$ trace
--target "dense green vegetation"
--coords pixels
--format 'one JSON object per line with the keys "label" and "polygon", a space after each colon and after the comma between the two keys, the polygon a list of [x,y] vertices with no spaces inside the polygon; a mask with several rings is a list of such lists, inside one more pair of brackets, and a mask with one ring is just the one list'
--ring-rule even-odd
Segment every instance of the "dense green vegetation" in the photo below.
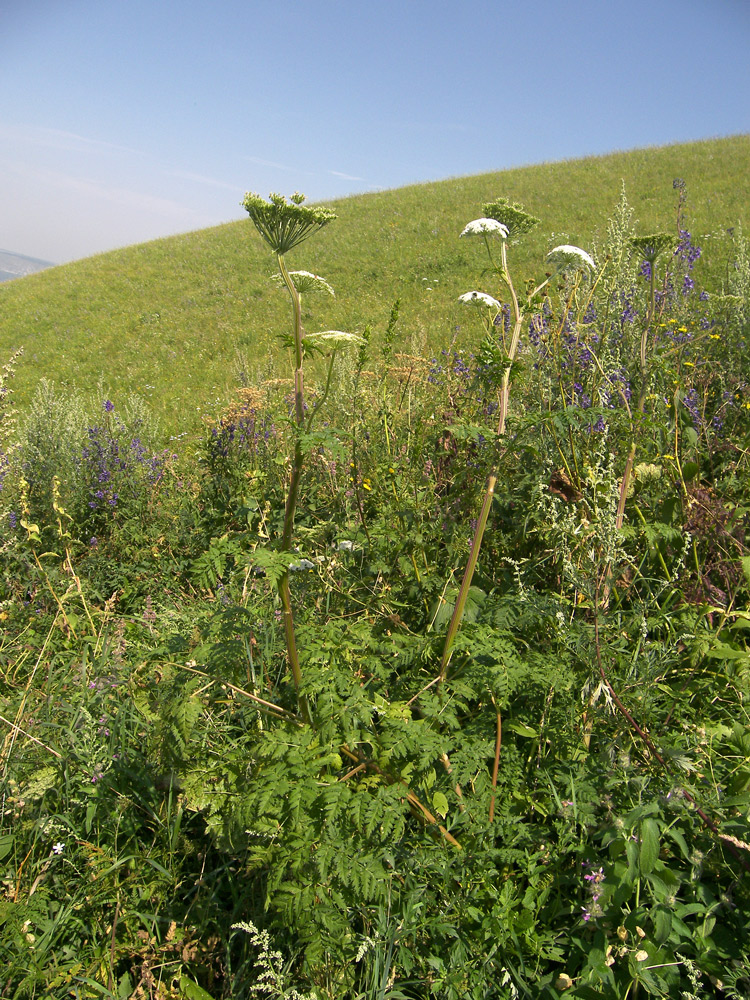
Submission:
{"label": "dense green vegetation", "polygon": [[[32,390],[33,350],[10,356],[0,376],[0,691],[3,889],[0,898],[0,986],[5,997],[222,998],[598,998],[750,996],[750,554],[746,537],[750,507],[750,249],[739,228],[744,208],[695,228],[698,203],[688,167],[725,192],[726,165],[711,176],[709,151],[748,151],[746,138],[611,158],[637,165],[653,205],[608,180],[607,159],[546,167],[501,176],[457,181],[341,202],[336,221],[294,202],[246,199],[251,221],[111,255],[21,281],[0,303],[68,326],[67,360],[36,347],[42,382]],[[112,336],[108,370],[74,333],[85,308],[93,340]],[[151,365],[166,373],[152,406],[132,391]],[[269,364],[245,330],[251,296]],[[567,177],[567,216],[550,192],[553,177]],[[293,248],[284,224],[308,224],[304,245]],[[595,219],[585,194],[608,203]],[[230,394],[232,366],[245,372]]]}
{"label": "dense green vegetation", "polygon": [[[701,240],[704,283],[713,292],[727,284],[726,261],[732,256],[727,228],[750,225],[746,193],[750,185],[750,135],[729,138],[542,165],[352,197],[333,204],[339,221],[322,232],[300,263],[293,252],[289,263],[325,275],[337,292],[337,299],[321,303],[308,318],[326,328],[361,331],[369,323],[376,339],[383,334],[394,299],[400,299],[399,346],[419,352],[451,341],[456,326],[466,324],[456,297],[477,281],[474,254],[455,238],[477,207],[498,194],[520,202],[544,223],[517,250],[520,273],[533,273],[548,249],[567,242],[591,248],[605,239],[604,225],[625,186],[638,233],[675,228],[674,209],[670,196],[674,177],[687,181],[691,231]],[[106,394],[138,392],[165,421],[165,430],[176,434],[193,427],[243,377],[255,383],[278,364],[277,333],[286,324],[288,306],[267,281],[276,267],[265,246],[251,237],[246,222],[235,223],[98,256],[0,286],[0,357],[24,347],[15,382],[16,401],[27,404],[41,377],[88,392],[100,382]]]}

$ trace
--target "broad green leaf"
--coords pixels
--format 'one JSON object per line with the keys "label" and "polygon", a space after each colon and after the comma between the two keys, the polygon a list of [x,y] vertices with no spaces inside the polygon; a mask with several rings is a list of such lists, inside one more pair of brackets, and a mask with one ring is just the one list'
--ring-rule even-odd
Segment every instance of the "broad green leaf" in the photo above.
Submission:
{"label": "broad green leaf", "polygon": [[638,869],[639,855],[638,846],[633,840],[628,840],[625,845],[628,862],[628,868],[627,875],[628,879],[632,884],[638,876]]}
{"label": "broad green leaf", "polygon": [[449,804],[445,795],[442,792],[438,791],[432,795],[432,804],[435,811],[443,820],[447,815],[449,808]]}
{"label": "broad green leaf", "polygon": [[671,932],[672,924],[672,914],[668,909],[659,907],[654,914],[654,938],[657,944],[662,944],[668,939]]}
{"label": "broad green leaf", "polygon": [[685,859],[689,859],[690,853],[687,844],[683,835],[678,829],[673,828],[668,831],[669,835],[678,846],[682,855]]}
{"label": "broad green leaf", "polygon": [[84,827],[87,834],[91,832],[93,822],[96,812],[97,805],[95,800],[92,800],[88,803],[85,816]]}
{"label": "broad green leaf", "polygon": [[532,738],[538,735],[536,730],[522,723],[510,719],[509,721],[504,723],[504,728],[515,732],[522,737]]}
{"label": "broad green leaf", "polygon": [[658,858],[660,849],[659,834],[659,828],[657,823],[654,819],[648,818],[642,821],[640,835],[640,856],[639,858],[640,870],[642,874],[647,874],[653,871],[656,862]]}
{"label": "broad green leaf", "polygon": [[691,481],[696,478],[700,470],[700,467],[698,463],[693,461],[688,461],[682,466],[683,477],[686,482]]}
{"label": "broad green leaf", "polygon": [[683,430],[683,441],[686,447],[691,448],[695,447],[698,442],[698,435],[696,431],[693,427],[688,427]]}
{"label": "broad green leaf", "polygon": [[192,980],[183,974],[180,979],[180,991],[190,1000],[213,1000],[210,994]]}

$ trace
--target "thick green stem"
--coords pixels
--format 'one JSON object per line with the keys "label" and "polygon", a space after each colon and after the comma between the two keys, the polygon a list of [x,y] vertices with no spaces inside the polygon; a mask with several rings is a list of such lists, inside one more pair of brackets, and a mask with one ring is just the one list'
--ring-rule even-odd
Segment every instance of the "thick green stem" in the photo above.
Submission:
{"label": "thick green stem", "polygon": [[444,681],[446,677],[453,645],[462,619],[464,609],[478,559],[484,532],[493,500],[497,478],[494,471],[488,478],[483,502],[473,539],[471,549],[449,626],[444,646],[440,672],[440,682]]}
{"label": "thick green stem", "polygon": [[286,267],[282,253],[277,255],[277,260],[280,272],[288,290],[292,301],[295,357],[295,413],[297,424],[302,427],[304,420],[304,383],[302,367],[303,357],[301,312],[301,298]]}
{"label": "thick green stem", "polygon": [[[478,559],[485,530],[495,493],[495,489],[498,477],[497,469],[493,469],[488,477],[483,502],[472,541],[472,545],[444,644],[439,677],[439,684],[446,679],[453,646],[462,618]],[[502,250],[502,262],[500,274],[510,292],[514,311],[514,326],[507,355],[508,365],[503,374],[499,404],[498,439],[504,436],[509,403],[511,368],[518,346],[523,318],[513,284],[507,269],[506,247],[503,241]]]}
{"label": "thick green stem", "polygon": [[[304,428],[304,379],[302,367],[303,356],[300,296],[285,265],[282,253],[277,255],[278,267],[291,297],[293,310],[295,361],[294,377],[296,433],[291,476],[286,502],[281,544],[281,551],[291,551],[295,515],[304,459],[299,434]],[[277,584],[282,605],[285,637],[288,661],[297,693],[300,711],[305,721],[310,721],[309,707],[305,699],[298,694],[303,681],[297,648],[289,581],[289,573],[287,569]]]}

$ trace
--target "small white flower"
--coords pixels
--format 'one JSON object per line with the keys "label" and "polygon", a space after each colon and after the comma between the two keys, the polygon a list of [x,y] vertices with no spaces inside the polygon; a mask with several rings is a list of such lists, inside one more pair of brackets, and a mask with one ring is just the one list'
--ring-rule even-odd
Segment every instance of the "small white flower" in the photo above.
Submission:
{"label": "small white flower", "polygon": [[458,301],[467,304],[483,305],[489,308],[494,308],[500,311],[501,303],[490,295],[486,293],[474,290],[470,292],[465,293],[459,297]]}
{"label": "small white flower", "polygon": [[311,561],[305,558],[301,558],[297,563],[289,563],[289,572],[297,572],[307,570],[314,568],[315,564]]}
{"label": "small white flower", "polygon": [[578,267],[585,266],[595,270],[596,266],[593,260],[589,254],[583,250],[573,245],[561,245],[556,247],[547,254],[547,260],[554,264],[561,270],[570,267]]}
{"label": "small white flower", "polygon": [[52,852],[57,855],[61,855],[64,850],[64,843],[60,842],[56,842],[52,848]]}
{"label": "small white flower", "polygon": [[469,223],[464,229],[460,235],[461,237],[471,235],[498,235],[505,240],[508,236],[508,228],[503,224],[493,219],[485,218],[479,218]]}
{"label": "small white flower", "polygon": [[648,952],[644,950],[640,950],[635,953],[635,960],[640,963],[646,961],[649,957]]}

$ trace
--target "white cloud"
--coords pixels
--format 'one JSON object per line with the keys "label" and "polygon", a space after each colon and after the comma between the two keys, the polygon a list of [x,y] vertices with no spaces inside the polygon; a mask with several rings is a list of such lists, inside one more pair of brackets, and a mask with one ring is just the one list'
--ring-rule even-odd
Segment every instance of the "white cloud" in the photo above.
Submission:
{"label": "white cloud", "polygon": [[260,166],[276,169],[288,172],[299,172],[297,168],[253,156],[244,156],[242,159]]}
{"label": "white cloud", "polygon": [[329,170],[328,173],[334,176],[344,180],[351,181],[360,181],[364,182],[364,178],[333,170]]}
{"label": "white cloud", "polygon": [[176,170],[165,171],[167,176],[185,180],[192,182],[209,186],[224,190],[230,191],[241,196],[245,191],[240,185],[228,183],[217,179],[186,171]]}
{"label": "white cloud", "polygon": [[140,157],[149,155],[143,151],[98,139],[94,139],[58,129],[27,125],[11,125],[0,123],[0,139],[26,145],[40,146],[60,151],[79,152],[89,152],[93,151],[126,153]]}

